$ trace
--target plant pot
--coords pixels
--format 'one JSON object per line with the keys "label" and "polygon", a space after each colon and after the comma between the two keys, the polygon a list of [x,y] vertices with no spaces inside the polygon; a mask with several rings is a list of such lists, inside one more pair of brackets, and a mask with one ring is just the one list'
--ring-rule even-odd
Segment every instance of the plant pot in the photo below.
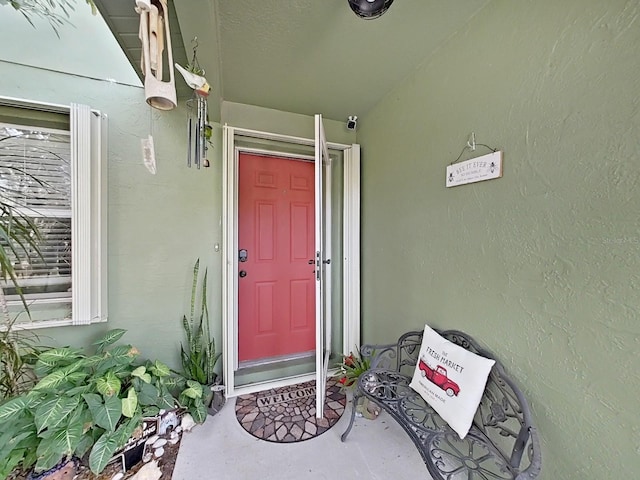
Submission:
{"label": "plant pot", "polygon": [[211,400],[209,404],[204,404],[208,406],[207,407],[208,414],[212,416],[216,414],[221,410],[225,403],[226,399],[224,391],[225,387],[222,385],[217,384],[211,386],[210,389],[212,393]]}
{"label": "plant pot", "polygon": [[78,465],[78,461],[75,457],[70,459],[64,459],[55,466],[48,470],[37,474],[32,471],[27,477],[27,480],[73,480],[76,474]]}
{"label": "plant pot", "polygon": [[381,410],[379,406],[374,403],[369,401],[367,397],[363,396],[359,397],[355,406],[356,410],[356,416],[363,417],[367,419],[372,420],[376,419],[379,415]]}

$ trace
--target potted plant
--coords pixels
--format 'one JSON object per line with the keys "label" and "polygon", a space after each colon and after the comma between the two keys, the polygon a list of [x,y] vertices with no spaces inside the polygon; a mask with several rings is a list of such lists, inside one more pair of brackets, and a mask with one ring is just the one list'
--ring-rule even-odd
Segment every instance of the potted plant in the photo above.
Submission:
{"label": "potted plant", "polygon": [[[112,345],[126,333],[121,329],[115,329],[93,344],[96,352],[88,356],[83,350],[69,347],[47,349],[39,354],[34,370],[40,380],[29,392],[6,401],[0,405],[0,479],[4,479],[17,467],[27,470],[32,468],[37,473],[48,470],[67,459],[85,457],[91,470],[97,474],[103,470],[116,451],[123,447],[137,428],[141,425],[142,418],[155,415],[162,409],[171,409],[182,406],[170,392],[177,383],[168,366],[159,361],[136,362],[140,352],[131,345]],[[192,382],[179,396],[190,400],[188,407],[194,407],[202,396],[202,387]]]}
{"label": "potted plant", "polygon": [[[343,357],[341,362],[338,366],[340,377],[338,381],[347,389],[354,389],[360,376],[370,368],[371,364],[371,358],[367,356],[363,355],[361,351],[357,350],[355,354],[351,351],[349,355]],[[357,404],[352,407],[356,409],[356,415],[362,416],[368,419],[376,419],[380,412],[378,405],[368,403],[367,397],[360,396]]]}
{"label": "potted plant", "polygon": [[193,279],[192,283],[189,318],[184,314],[182,322],[187,344],[181,344],[181,357],[183,374],[185,379],[195,381],[205,386],[208,390],[205,400],[205,405],[211,415],[217,413],[224,403],[223,387],[219,384],[218,376],[214,369],[221,354],[216,352],[215,339],[211,336],[209,316],[207,301],[207,272],[205,268],[201,291],[201,306],[199,314],[196,319],[195,310],[197,299],[199,268],[199,258],[195,263],[193,270]]}

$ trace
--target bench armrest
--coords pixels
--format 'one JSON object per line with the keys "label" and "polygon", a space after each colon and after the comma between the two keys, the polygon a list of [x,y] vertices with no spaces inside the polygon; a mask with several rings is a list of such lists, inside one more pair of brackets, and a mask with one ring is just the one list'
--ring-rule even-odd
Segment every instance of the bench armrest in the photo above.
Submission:
{"label": "bench armrest", "polygon": [[397,351],[398,347],[397,342],[393,344],[366,344],[361,346],[361,354],[362,358],[368,358],[370,361],[369,369],[381,368],[392,369],[396,369],[395,366],[397,363]]}

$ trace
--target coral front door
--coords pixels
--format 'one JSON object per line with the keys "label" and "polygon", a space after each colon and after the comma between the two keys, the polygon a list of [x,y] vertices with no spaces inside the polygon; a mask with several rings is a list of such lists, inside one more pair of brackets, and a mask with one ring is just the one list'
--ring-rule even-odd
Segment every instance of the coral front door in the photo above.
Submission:
{"label": "coral front door", "polygon": [[314,163],[306,160],[260,155],[241,152],[239,156],[238,225],[238,361],[243,362],[279,357],[284,358],[315,350],[315,209]]}

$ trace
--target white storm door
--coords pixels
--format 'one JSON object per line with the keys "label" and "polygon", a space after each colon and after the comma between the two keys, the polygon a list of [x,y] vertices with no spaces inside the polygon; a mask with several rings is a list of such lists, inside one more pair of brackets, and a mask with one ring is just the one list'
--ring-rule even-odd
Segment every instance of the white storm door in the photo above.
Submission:
{"label": "white storm door", "polygon": [[330,159],[321,115],[315,115],[315,213],[316,279],[316,418],[322,418],[325,404],[327,374],[328,370],[331,341],[331,333],[330,268],[330,220],[330,190],[328,190],[327,180],[329,179]]}

